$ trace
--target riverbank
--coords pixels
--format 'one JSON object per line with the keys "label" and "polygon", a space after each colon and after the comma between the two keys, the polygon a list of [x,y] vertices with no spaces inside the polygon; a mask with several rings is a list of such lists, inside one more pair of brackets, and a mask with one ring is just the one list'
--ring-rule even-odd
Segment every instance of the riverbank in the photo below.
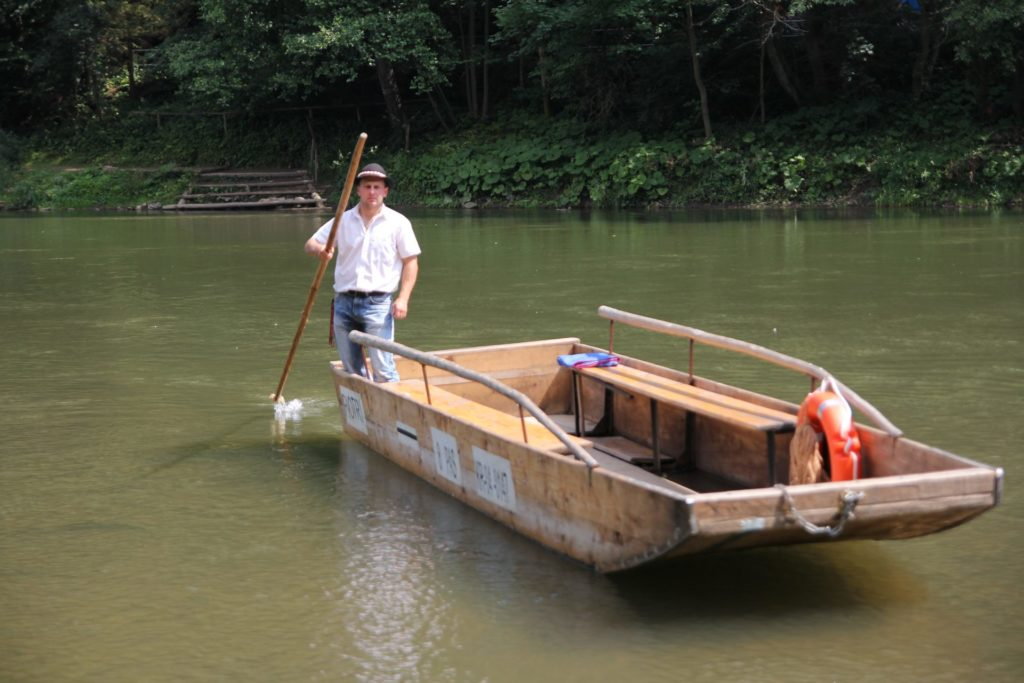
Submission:
{"label": "riverbank", "polygon": [[[1024,128],[1009,121],[980,124],[962,117],[920,116],[909,110],[882,117],[877,108],[808,110],[761,125],[722,127],[713,139],[696,139],[682,132],[646,136],[634,131],[594,131],[579,121],[519,116],[472,127],[457,133],[423,132],[406,151],[371,146],[366,156],[385,165],[397,181],[390,200],[397,205],[430,207],[603,208],[672,209],[702,206],[790,207],[903,206],[981,207],[1024,206]],[[7,209],[121,209],[174,202],[202,165],[313,167],[322,185],[331,186],[336,203],[353,141],[358,134],[347,121],[318,132],[312,143],[288,127],[253,120],[225,139],[223,131],[193,126],[141,131],[135,119],[66,136],[22,141],[19,153],[5,153],[6,167],[0,174],[0,203]],[[147,145],[116,144],[118,140],[138,140],[146,132]]]}
{"label": "riverbank", "polygon": [[19,168],[8,175],[9,181],[0,191],[0,206],[5,210],[145,210],[176,202],[198,170],[190,168],[182,168],[169,164],[161,167],[141,167],[121,168],[104,165],[85,167],[48,166]]}

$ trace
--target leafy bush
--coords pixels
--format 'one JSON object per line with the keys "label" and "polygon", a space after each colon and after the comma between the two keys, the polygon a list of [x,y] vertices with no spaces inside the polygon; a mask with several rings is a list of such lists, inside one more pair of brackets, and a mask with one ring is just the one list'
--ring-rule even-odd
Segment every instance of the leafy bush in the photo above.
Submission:
{"label": "leafy bush", "polygon": [[47,169],[32,170],[22,174],[7,191],[0,193],[0,199],[5,199],[10,209],[53,208],[71,209],[94,208],[122,208],[150,202],[170,203],[175,200],[188,185],[190,175],[172,167],[166,166],[155,171],[136,171],[96,168],[71,171]]}
{"label": "leafy bush", "polygon": [[[433,206],[477,205],[535,207],[679,207],[697,205],[1019,205],[1024,204],[1024,139],[1010,123],[979,125],[969,116],[961,96],[948,95],[933,102],[911,105],[866,98],[844,107],[806,108],[763,125],[720,126],[711,140],[696,139],[685,127],[668,136],[646,137],[635,131],[596,131],[572,117],[554,118],[517,114],[452,133],[421,134],[410,152],[387,150],[385,133],[372,130],[365,158],[385,164],[397,180],[392,202]],[[8,159],[87,164],[90,170],[75,174],[34,171],[0,175],[0,198],[11,208],[34,207],[128,206],[145,201],[171,201],[185,185],[183,172],[133,173],[100,170],[96,164],[279,167],[308,167],[311,141],[305,119],[283,115],[227,118],[201,117],[166,119],[158,128],[152,116],[137,116],[29,141],[30,157],[23,152],[26,143],[0,132],[0,174]],[[357,122],[324,118],[316,123],[322,182],[332,159],[324,150],[340,150],[333,166],[337,188],[345,173]]]}
{"label": "leafy bush", "polygon": [[545,206],[666,207],[706,204],[783,205],[796,204],[839,205],[862,203],[901,205],[942,204],[1002,205],[1024,203],[1024,146],[1016,133],[978,126],[954,105],[898,112],[884,119],[877,113],[889,105],[867,100],[847,109],[807,109],[760,128],[723,129],[716,138],[704,141],[675,137],[652,139],[630,131],[590,134],[580,122],[522,118],[505,120],[458,135],[425,142],[408,153],[396,153],[388,160],[399,183],[398,201],[436,206],[481,205]]}

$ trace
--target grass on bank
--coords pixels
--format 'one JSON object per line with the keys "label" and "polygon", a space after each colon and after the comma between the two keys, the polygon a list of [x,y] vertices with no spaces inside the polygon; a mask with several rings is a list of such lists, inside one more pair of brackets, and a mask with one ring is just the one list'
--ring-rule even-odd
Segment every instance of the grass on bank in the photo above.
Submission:
{"label": "grass on bank", "polygon": [[8,210],[31,209],[120,209],[155,203],[167,204],[176,202],[181,193],[187,188],[193,173],[170,165],[154,169],[121,169],[106,167],[76,168],[30,168],[11,174],[11,183],[0,190],[0,202]]}

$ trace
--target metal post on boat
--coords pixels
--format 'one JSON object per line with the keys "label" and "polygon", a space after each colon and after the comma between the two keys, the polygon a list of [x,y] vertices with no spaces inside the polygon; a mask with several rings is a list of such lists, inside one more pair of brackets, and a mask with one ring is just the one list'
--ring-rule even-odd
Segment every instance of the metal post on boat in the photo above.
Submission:
{"label": "metal post on boat", "polygon": [[528,443],[527,430],[526,425],[525,418],[522,405],[517,404],[520,418],[523,437],[524,443]]}
{"label": "metal post on boat", "polygon": [[608,352],[611,353],[613,352],[614,332],[614,328],[615,322],[611,319],[609,329],[609,337]]}
{"label": "metal post on boat", "polygon": [[662,470],[661,463],[660,438],[659,431],[658,402],[652,398],[650,401],[650,411],[652,431],[652,451],[654,463],[654,473],[660,475]]}
{"label": "metal post on boat", "polygon": [[694,385],[694,369],[695,347],[695,342],[692,338],[689,339],[688,364],[689,384]]}
{"label": "metal post on boat", "polygon": [[431,395],[430,390],[430,386],[428,380],[427,372],[425,364],[421,363],[421,367],[422,371],[424,386],[428,405],[432,405]]}
{"label": "metal post on boat", "polygon": [[366,373],[366,377],[372,381],[373,381],[372,367],[369,360],[369,355],[364,345],[361,349],[363,358],[363,362]]}

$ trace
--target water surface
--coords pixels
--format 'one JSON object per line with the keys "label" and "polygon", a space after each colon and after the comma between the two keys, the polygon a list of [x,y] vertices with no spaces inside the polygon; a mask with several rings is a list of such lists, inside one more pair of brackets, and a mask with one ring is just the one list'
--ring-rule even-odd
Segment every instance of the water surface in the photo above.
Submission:
{"label": "water surface", "polygon": [[[304,402],[302,420],[277,423],[267,397],[275,389],[316,268],[301,245],[325,217],[311,214],[4,216],[0,219],[0,345],[5,403],[0,425],[0,680],[21,681],[675,681],[1012,681],[1024,666],[1021,532],[1024,507],[1014,489],[1024,431],[1024,217],[1013,213],[916,214],[714,213],[630,214],[410,212],[424,250],[420,281],[398,340],[425,349],[568,336],[604,346],[608,328],[595,309],[605,304],[759,343],[827,367],[914,438],[1008,470],[1004,504],[966,526],[923,539],[761,550],[694,558],[664,569],[606,578],[529,542],[441,494],[342,435],[327,368],[327,276],[284,392]],[[808,387],[788,373],[701,350],[697,372],[755,388],[777,388],[796,401]],[[683,368],[687,351],[678,340],[617,327],[616,349]]]}

